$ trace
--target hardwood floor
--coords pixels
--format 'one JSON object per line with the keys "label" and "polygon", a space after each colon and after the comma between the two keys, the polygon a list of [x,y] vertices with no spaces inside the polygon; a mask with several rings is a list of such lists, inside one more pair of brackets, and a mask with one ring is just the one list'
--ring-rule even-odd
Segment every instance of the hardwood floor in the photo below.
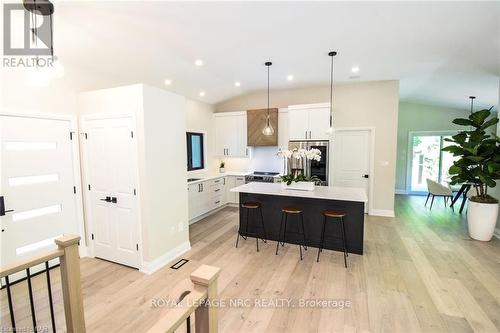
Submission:
{"label": "hardwood floor", "polygon": [[[202,263],[222,267],[219,283],[219,296],[225,300],[241,298],[256,300],[291,299],[296,306],[300,299],[336,300],[350,302],[344,308],[324,307],[224,307],[219,310],[219,328],[221,332],[319,332],[336,331],[409,332],[500,332],[500,242],[497,238],[487,243],[472,241],[467,235],[465,217],[444,208],[439,200],[435,202],[432,212],[422,206],[426,197],[397,196],[396,198],[396,218],[366,216],[365,225],[365,254],[361,256],[350,254],[348,258],[349,268],[344,269],[342,252],[323,251],[319,264],[316,260],[316,249],[310,248],[300,262],[298,246],[285,245],[275,256],[275,243],[260,244],[260,253],[255,252],[255,239],[240,240],[239,247],[235,248],[237,221],[237,208],[227,208],[191,226],[190,233],[192,249],[182,257],[191,260],[178,271],[167,267],[149,276],[132,269],[94,258],[82,258],[81,263],[87,332],[141,332],[151,327],[165,309],[151,307],[152,299],[175,297],[168,292],[178,281],[185,278]],[[37,313],[43,327],[50,322],[47,309],[44,275],[35,279]],[[22,283],[14,287],[16,309],[22,312],[28,309],[26,285]],[[2,326],[9,326],[5,290],[1,290]],[[53,273],[55,299],[60,301],[61,295],[56,272]],[[24,325],[30,326],[30,318],[18,316]],[[63,316],[58,314],[58,326],[64,326]]]}

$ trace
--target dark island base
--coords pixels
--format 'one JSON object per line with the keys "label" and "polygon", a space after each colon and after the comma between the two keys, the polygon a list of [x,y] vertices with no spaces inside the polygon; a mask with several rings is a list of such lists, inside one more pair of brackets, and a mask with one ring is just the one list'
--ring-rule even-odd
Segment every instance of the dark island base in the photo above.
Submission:
{"label": "dark island base", "polygon": [[[278,241],[281,217],[281,209],[288,206],[299,207],[303,209],[304,223],[306,238],[306,246],[319,248],[320,243],[323,219],[322,212],[327,209],[338,209],[344,211],[348,214],[344,218],[346,237],[346,246],[349,253],[363,255],[364,211],[364,203],[360,202],[318,199],[245,193],[239,193],[240,203],[247,202],[257,202],[261,203],[265,227],[268,240]],[[324,249],[343,251],[341,233],[340,220],[328,218],[325,231]],[[250,210],[249,215],[250,223],[248,227],[248,233],[245,233],[246,221],[246,210],[239,206],[241,235],[252,237],[258,236],[264,239],[264,233],[260,223],[260,217],[257,210]],[[300,231],[300,220],[298,216],[289,215],[287,225],[287,235],[286,242],[293,244],[303,244],[303,237],[295,232]]]}

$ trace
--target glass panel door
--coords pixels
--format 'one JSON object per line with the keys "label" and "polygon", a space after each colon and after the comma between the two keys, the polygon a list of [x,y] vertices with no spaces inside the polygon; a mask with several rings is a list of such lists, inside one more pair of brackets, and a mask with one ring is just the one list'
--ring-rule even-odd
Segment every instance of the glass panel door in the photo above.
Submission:
{"label": "glass panel door", "polygon": [[451,137],[448,135],[421,134],[413,134],[411,137],[411,167],[409,171],[410,175],[410,192],[427,192],[427,188],[426,179],[430,179],[445,185],[450,181],[449,169],[455,159],[452,154],[446,152],[442,152],[441,149],[451,144],[443,139]]}

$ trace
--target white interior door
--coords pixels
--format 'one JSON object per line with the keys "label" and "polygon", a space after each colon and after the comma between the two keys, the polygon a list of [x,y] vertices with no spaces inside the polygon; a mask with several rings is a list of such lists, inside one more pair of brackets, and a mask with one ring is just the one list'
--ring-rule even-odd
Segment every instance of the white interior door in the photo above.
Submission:
{"label": "white interior door", "polygon": [[0,217],[1,231],[0,235],[1,245],[1,267],[24,257],[30,257],[55,246],[53,239],[63,234],[79,234],[79,210],[73,155],[73,143],[76,138],[71,132],[71,124],[70,120],[50,119],[33,117],[0,115],[0,135],[1,143],[0,166],[0,194],[4,200],[6,210],[14,210]]}
{"label": "white interior door", "polygon": [[333,142],[333,162],[332,185],[336,186],[353,187],[365,189],[368,197],[369,184],[370,156],[370,130],[336,130]]}
{"label": "white interior door", "polygon": [[87,183],[89,211],[88,216],[91,220],[94,249],[94,256],[133,267],[139,267],[138,244],[138,223],[136,185],[136,172],[137,168],[135,144],[132,132],[132,117],[121,117],[119,118],[84,120],[84,130],[86,135],[85,146],[86,177]]}

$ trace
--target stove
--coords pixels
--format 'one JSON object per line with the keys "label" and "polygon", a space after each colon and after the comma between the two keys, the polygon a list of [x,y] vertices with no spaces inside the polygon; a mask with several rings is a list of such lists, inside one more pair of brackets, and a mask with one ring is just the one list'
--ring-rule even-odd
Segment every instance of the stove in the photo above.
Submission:
{"label": "stove", "polygon": [[265,182],[272,183],[277,181],[279,173],[277,172],[269,172],[255,171],[255,172],[245,177],[245,183],[254,182]]}

